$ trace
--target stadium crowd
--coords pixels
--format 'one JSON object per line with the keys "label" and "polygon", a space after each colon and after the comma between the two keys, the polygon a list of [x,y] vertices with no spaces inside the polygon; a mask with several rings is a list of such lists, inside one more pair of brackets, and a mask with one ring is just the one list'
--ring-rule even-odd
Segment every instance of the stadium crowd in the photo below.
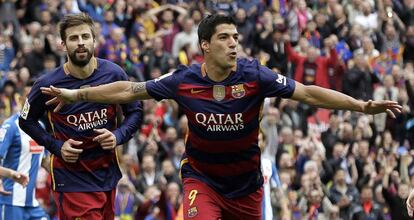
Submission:
{"label": "stadium crowd", "polygon": [[[263,158],[270,161],[270,174],[264,170],[265,182],[270,184],[270,193],[264,195],[271,205],[263,206],[265,219],[354,219],[389,219],[398,220],[409,219],[405,207],[405,201],[414,185],[414,91],[414,0],[214,0],[210,1],[170,0],[76,0],[53,1],[36,0],[3,0],[0,4],[0,123],[23,107],[19,98],[25,85],[65,62],[66,57],[57,29],[58,22],[65,14],[85,12],[94,18],[97,36],[95,55],[114,62],[122,67],[132,81],[142,81],[156,78],[174,70],[177,66],[204,62],[198,44],[197,25],[205,15],[215,13],[233,14],[238,24],[239,40],[238,56],[254,58],[273,70],[307,85],[313,84],[343,92],[357,99],[392,100],[403,106],[403,112],[394,119],[384,114],[372,116],[348,111],[330,111],[279,98],[266,100],[263,108],[261,148]],[[118,147],[120,164],[124,176],[118,184],[116,199],[116,215],[119,220],[140,219],[181,219],[188,214],[182,211],[182,188],[179,176],[180,160],[185,148],[187,120],[174,101],[165,100],[161,102],[143,101],[144,120],[140,130],[127,144]],[[41,167],[37,182],[37,196],[42,206],[53,217],[57,213],[51,197],[50,174]]]}

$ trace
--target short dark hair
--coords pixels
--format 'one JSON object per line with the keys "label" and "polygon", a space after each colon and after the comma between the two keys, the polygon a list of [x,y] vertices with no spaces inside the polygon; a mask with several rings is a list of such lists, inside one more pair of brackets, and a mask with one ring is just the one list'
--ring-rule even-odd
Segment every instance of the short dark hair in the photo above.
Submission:
{"label": "short dark hair", "polygon": [[200,47],[201,47],[201,41],[204,40],[210,42],[212,36],[215,32],[216,30],[216,26],[220,25],[221,24],[232,24],[236,26],[236,23],[233,17],[225,15],[219,14],[212,14],[214,15],[209,15],[203,19],[202,20],[199,25],[198,30],[198,35]]}
{"label": "short dark hair", "polygon": [[76,14],[67,14],[59,24],[59,31],[61,38],[62,42],[66,40],[66,29],[72,27],[81,25],[86,24],[91,28],[92,35],[95,40],[95,36],[94,23],[91,17],[85,13],[80,13]]}

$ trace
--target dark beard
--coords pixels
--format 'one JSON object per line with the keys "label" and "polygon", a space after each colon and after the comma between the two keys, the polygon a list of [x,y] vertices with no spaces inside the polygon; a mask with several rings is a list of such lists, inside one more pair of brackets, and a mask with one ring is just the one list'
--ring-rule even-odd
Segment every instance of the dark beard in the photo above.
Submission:
{"label": "dark beard", "polygon": [[87,49],[85,49],[87,53],[87,55],[86,59],[80,60],[76,57],[76,50],[73,52],[69,54],[69,58],[73,64],[77,66],[82,67],[86,66],[89,62],[93,54]]}

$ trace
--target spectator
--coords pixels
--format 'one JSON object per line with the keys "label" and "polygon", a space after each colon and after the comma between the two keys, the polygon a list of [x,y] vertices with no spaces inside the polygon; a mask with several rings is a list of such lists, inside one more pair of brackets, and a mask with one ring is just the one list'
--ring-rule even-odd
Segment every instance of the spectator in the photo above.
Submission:
{"label": "spectator", "polygon": [[355,209],[355,210],[352,215],[352,220],[363,220],[368,219],[379,220],[383,220],[384,218],[382,213],[380,209],[379,208],[378,204],[375,203],[373,199],[373,195],[372,188],[369,186],[364,186],[361,191],[361,201]]}
{"label": "spectator", "polygon": [[374,83],[380,82],[378,78],[372,71],[366,59],[360,54],[355,54],[354,59],[354,66],[345,73],[344,77],[343,88],[343,92],[357,99],[368,100],[373,98]]}
{"label": "spectator", "polygon": [[333,204],[337,205],[340,210],[340,217],[343,219],[349,219],[351,211],[353,207],[353,203],[357,202],[359,199],[359,194],[357,188],[351,184],[346,184],[346,173],[348,172],[342,169],[338,169],[335,173],[334,179],[334,183],[332,187],[329,192],[329,197]]}
{"label": "spectator", "polygon": [[327,46],[331,49],[329,58],[327,57],[320,56],[317,49],[313,47],[308,47],[306,56],[302,56],[298,54],[293,50],[289,41],[285,41],[285,49],[287,53],[289,61],[296,65],[294,77],[294,79],[306,85],[315,85],[327,88],[329,88],[328,71],[328,65],[335,66],[338,60],[338,58],[335,49],[333,46],[332,41],[328,41],[329,43]]}

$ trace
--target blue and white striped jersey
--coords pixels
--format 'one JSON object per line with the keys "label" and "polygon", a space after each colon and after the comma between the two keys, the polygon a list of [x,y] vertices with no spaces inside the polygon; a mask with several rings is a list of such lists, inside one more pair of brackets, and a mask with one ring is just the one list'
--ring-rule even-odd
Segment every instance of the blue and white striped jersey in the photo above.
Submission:
{"label": "blue and white striped jersey", "polygon": [[18,126],[19,113],[13,115],[5,121],[0,129],[0,158],[2,158],[2,166],[12,169],[25,174],[29,176],[29,182],[26,188],[8,178],[3,178],[3,186],[6,191],[11,191],[13,195],[7,196],[0,195],[0,204],[4,204],[25,207],[37,207],[39,204],[35,197],[35,187],[38,171],[45,153],[43,146],[40,146],[23,131]]}
{"label": "blue and white striped jersey", "polygon": [[271,190],[277,187],[281,187],[280,178],[279,180],[278,170],[276,166],[270,159],[266,157],[262,157],[261,160],[261,164],[262,172],[264,180],[264,185],[262,205],[262,220],[274,220],[273,212],[271,202]]}

